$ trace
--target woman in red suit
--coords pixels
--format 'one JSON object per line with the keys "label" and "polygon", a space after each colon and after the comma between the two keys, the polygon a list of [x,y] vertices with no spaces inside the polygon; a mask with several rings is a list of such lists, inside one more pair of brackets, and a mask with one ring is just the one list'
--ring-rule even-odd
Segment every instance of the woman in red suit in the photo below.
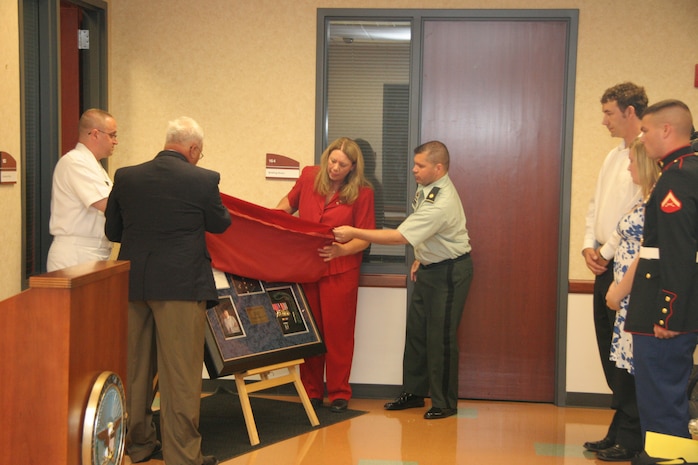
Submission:
{"label": "woman in red suit", "polygon": [[[349,383],[354,347],[354,333],[360,269],[363,251],[370,243],[357,239],[341,244],[335,242],[318,250],[320,255],[329,264],[327,274],[316,282],[303,284],[306,297],[325,342],[327,354],[309,358],[301,366],[301,378],[314,407],[322,406],[325,388],[323,374],[326,378],[331,412],[343,412],[347,407],[352,392]],[[364,177],[364,160],[359,146],[351,139],[343,137],[331,143],[322,154],[319,166],[306,167],[290,192],[281,200],[276,208],[292,214],[297,211],[300,218],[329,225],[334,227],[349,224],[359,228],[373,229],[375,224],[373,191],[370,184]]]}

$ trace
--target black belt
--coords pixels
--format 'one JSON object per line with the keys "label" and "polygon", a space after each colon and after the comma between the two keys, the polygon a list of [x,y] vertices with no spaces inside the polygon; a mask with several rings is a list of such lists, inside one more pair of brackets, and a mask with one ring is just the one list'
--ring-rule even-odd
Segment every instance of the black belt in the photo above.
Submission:
{"label": "black belt", "polygon": [[457,257],[452,259],[448,259],[438,262],[426,265],[420,264],[420,268],[424,269],[428,269],[443,265],[450,264],[448,263],[453,263],[469,258],[470,254],[469,252]]}

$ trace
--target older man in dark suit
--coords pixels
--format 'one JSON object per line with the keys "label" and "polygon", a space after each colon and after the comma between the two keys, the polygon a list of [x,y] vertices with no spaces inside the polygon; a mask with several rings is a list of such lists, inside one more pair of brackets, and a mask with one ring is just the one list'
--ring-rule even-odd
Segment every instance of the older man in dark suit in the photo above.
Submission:
{"label": "older man in dark suit", "polygon": [[203,155],[203,131],[193,119],[183,117],[169,123],[164,149],[152,160],[142,164],[117,170],[113,187],[106,209],[106,235],[112,242],[121,242],[119,259],[131,261],[129,288],[127,402],[127,452],[134,463],[146,461],[161,448],[156,436],[151,407],[153,399],[153,379],[158,373],[160,397],[160,415],[163,457],[166,463],[189,465],[210,465],[218,463],[215,457],[201,455],[199,426],[201,383],[204,344],[205,310],[217,304],[217,293],[205,241],[205,232],[218,233],[225,231],[231,222],[228,211],[222,204],[218,187],[219,173],[194,166]]}

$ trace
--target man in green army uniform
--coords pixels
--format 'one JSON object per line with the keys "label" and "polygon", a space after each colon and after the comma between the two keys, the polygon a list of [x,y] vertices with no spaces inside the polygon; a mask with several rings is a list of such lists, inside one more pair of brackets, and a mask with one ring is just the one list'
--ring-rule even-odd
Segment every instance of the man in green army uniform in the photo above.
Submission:
{"label": "man in green army uniform", "polygon": [[401,394],[393,401],[385,404],[385,410],[396,410],[424,407],[424,397],[431,396],[432,406],[423,416],[427,419],[441,419],[457,414],[458,378],[458,350],[457,331],[472,278],[473,270],[465,215],[458,193],[448,175],[450,157],[445,145],[437,140],[422,144],[415,149],[413,172],[418,188],[412,204],[413,212],[395,229],[369,230],[343,226],[333,229],[337,242],[344,242],[357,238],[384,245],[411,244],[414,249],[415,260],[411,267],[410,279],[415,282],[407,315],[406,336],[403,363],[403,384]]}

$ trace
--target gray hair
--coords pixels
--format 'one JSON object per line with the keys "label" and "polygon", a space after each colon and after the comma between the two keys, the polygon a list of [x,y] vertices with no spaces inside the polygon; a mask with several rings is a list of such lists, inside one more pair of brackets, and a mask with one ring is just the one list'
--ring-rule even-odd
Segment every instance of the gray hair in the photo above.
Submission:
{"label": "gray hair", "polygon": [[192,118],[183,116],[169,122],[166,137],[166,144],[185,144],[191,142],[196,143],[200,145],[203,140],[204,134],[202,129],[196,121]]}

